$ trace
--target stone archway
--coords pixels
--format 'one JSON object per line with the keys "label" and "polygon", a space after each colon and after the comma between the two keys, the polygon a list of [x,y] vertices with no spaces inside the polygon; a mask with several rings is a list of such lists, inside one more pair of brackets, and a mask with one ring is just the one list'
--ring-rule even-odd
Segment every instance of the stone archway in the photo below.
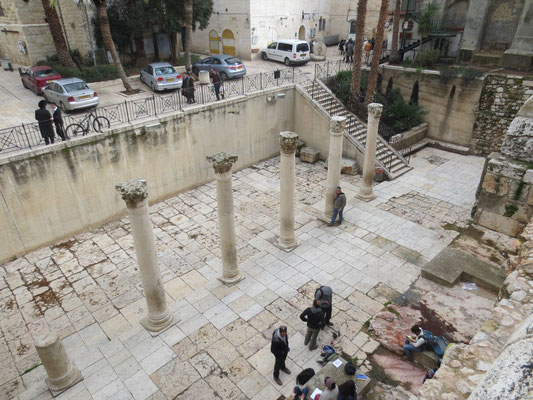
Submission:
{"label": "stone archway", "polygon": [[306,30],[304,25],[301,25],[298,32],[298,39],[303,40],[305,40]]}
{"label": "stone archway", "polygon": [[209,33],[209,46],[210,54],[219,54],[220,52],[219,43],[218,32],[215,30],[211,30]]}
{"label": "stone archway", "polygon": [[235,56],[235,39],[234,35],[232,31],[228,29],[226,29],[225,31],[224,29],[222,36],[222,40],[223,54],[228,55]]}

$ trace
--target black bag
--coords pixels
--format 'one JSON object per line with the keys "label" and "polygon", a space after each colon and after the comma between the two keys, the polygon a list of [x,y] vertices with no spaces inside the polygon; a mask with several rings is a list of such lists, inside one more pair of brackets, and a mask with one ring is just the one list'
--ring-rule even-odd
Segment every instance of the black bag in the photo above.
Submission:
{"label": "black bag", "polygon": [[303,385],[309,381],[315,374],[315,372],[313,368],[306,368],[296,376],[296,383],[300,385]]}
{"label": "black bag", "polygon": [[351,362],[347,362],[344,368],[345,373],[348,375],[355,375],[356,371],[356,366]]}

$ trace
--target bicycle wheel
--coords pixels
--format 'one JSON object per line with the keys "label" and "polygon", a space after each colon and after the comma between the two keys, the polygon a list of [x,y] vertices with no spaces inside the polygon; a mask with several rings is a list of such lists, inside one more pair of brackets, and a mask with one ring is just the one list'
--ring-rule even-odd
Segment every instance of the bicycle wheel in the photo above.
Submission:
{"label": "bicycle wheel", "polygon": [[110,122],[106,117],[100,116],[96,117],[93,122],[93,129],[97,132],[101,133],[104,129],[109,129],[110,125]]}
{"label": "bicycle wheel", "polygon": [[75,123],[73,123],[66,128],[66,132],[67,136],[71,137],[72,136],[76,136],[79,134],[85,135],[85,131],[82,125]]}

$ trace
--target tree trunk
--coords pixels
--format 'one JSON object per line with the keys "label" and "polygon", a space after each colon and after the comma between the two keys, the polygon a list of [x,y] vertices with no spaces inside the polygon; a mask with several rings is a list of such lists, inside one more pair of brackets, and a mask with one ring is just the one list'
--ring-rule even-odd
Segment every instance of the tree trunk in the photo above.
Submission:
{"label": "tree trunk", "polygon": [[107,9],[105,0],[93,0],[96,6],[98,19],[103,40],[107,48],[110,52],[120,78],[127,92],[133,92],[133,89],[129,82],[127,78],[121,62],[118,56],[112,37],[110,29],[108,16],[107,13]]}
{"label": "tree trunk", "polygon": [[143,36],[139,34],[135,34],[134,37],[135,44],[136,50],[136,65],[139,66],[145,66],[147,63],[147,58],[146,53],[144,47],[144,40]]}
{"label": "tree trunk", "polygon": [[186,30],[185,44],[184,48],[185,56],[185,65],[187,70],[190,70],[192,68],[191,64],[191,39],[192,33],[193,11],[193,0],[185,0],[184,4],[185,18],[184,23]]}
{"label": "tree trunk", "polygon": [[401,4],[401,0],[396,0],[394,16],[393,21],[392,44],[391,49],[391,54],[389,64],[399,64],[399,54],[398,50],[399,46],[399,30],[400,20]]}
{"label": "tree trunk", "polygon": [[352,112],[357,113],[357,107],[359,102],[360,92],[361,70],[362,55],[363,49],[362,50],[364,32],[366,15],[367,0],[358,0],[356,35],[354,47],[354,60],[352,72],[352,80],[351,84],[352,90]]}
{"label": "tree trunk", "polygon": [[54,44],[60,63],[66,67],[78,69],[78,67],[74,62],[68,50],[68,49],[62,27],[60,23],[59,17],[55,8],[50,5],[50,0],[42,0],[42,4]]}
{"label": "tree trunk", "polygon": [[174,65],[177,64],[177,36],[176,32],[172,32],[168,34],[168,38],[170,46],[170,60],[169,62]]}
{"label": "tree trunk", "polygon": [[385,23],[387,17],[388,11],[389,0],[382,0],[380,11],[379,18],[376,35],[375,46],[373,52],[372,62],[370,72],[366,94],[365,101],[365,107],[373,101],[374,97],[375,90],[377,85],[377,81],[379,70],[379,65],[383,44],[384,29]]}

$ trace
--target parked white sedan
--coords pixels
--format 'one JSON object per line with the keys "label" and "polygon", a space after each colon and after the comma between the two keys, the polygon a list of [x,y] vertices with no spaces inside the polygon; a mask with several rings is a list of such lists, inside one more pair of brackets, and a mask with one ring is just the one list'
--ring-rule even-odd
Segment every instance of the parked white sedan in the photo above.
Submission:
{"label": "parked white sedan", "polygon": [[163,62],[149,64],[141,70],[140,77],[140,81],[151,87],[154,92],[164,90],[181,88],[182,84],[182,77],[174,68],[170,63]]}
{"label": "parked white sedan", "polygon": [[64,111],[68,111],[80,109],[97,106],[99,103],[99,99],[97,94],[94,90],[89,88],[87,84],[80,78],[65,78],[52,81],[48,83],[48,86],[42,89],[42,93],[45,99],[49,102],[54,103]]}

